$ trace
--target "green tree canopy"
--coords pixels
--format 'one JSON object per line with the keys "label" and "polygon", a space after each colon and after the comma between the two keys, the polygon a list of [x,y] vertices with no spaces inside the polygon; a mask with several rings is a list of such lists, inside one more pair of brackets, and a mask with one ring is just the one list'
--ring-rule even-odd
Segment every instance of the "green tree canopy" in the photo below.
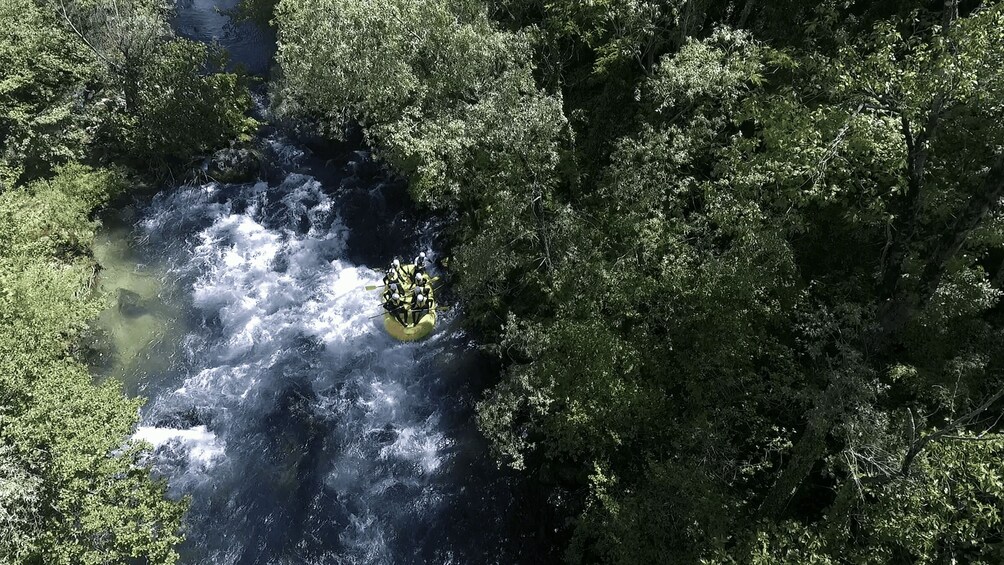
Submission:
{"label": "green tree canopy", "polygon": [[566,556],[573,562],[926,562],[998,560],[1003,532],[998,516],[1002,471],[991,464],[1000,445],[1003,381],[999,298],[1004,290],[999,203],[1004,193],[1004,7],[998,2],[593,2],[567,5],[532,1],[371,3],[361,0],[319,0],[306,4],[281,1],[277,15],[284,110],[333,126],[358,118],[379,155],[409,179],[416,199],[453,217],[457,272],[468,316],[504,365],[503,377],[479,406],[479,422],[501,460],[551,485],[574,520]]}
{"label": "green tree canopy", "polygon": [[182,163],[226,145],[231,140],[247,140],[257,123],[246,115],[252,104],[244,80],[236,74],[219,72],[223,62],[219,52],[204,45],[173,37],[168,22],[169,13],[163,3],[140,0],[7,0],[0,5],[0,17],[7,23],[0,35],[0,65],[6,70],[0,86],[0,191],[39,177],[50,176],[55,167],[74,161],[98,163],[124,162],[138,169],[154,169],[165,164]]}
{"label": "green tree canopy", "polygon": [[180,540],[180,520],[186,505],[165,500],[163,483],[150,480],[148,469],[142,463],[143,448],[125,442],[137,420],[140,401],[126,398],[115,381],[95,385],[89,372],[73,355],[76,339],[104,306],[103,297],[93,295],[90,286],[95,269],[94,260],[82,254],[92,241],[96,224],[89,219],[90,211],[126,186],[123,175],[74,165],[58,169],[54,178],[0,194],[0,425],[0,520],[5,526],[0,539],[0,558],[22,563],[101,564],[143,557],[151,563],[174,563],[177,557],[174,547]]}

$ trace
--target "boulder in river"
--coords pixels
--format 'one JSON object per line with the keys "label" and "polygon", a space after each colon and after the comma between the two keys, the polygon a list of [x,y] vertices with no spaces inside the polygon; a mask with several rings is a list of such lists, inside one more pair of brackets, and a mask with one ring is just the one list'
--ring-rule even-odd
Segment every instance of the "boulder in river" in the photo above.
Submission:
{"label": "boulder in river", "polygon": [[133,318],[141,316],[147,313],[147,308],[145,304],[145,299],[138,293],[120,287],[118,294],[118,308],[122,315],[126,317]]}
{"label": "boulder in river", "polygon": [[262,169],[262,154],[257,150],[245,147],[229,147],[216,152],[209,158],[208,171],[209,176],[221,182],[230,183],[248,182],[257,179]]}

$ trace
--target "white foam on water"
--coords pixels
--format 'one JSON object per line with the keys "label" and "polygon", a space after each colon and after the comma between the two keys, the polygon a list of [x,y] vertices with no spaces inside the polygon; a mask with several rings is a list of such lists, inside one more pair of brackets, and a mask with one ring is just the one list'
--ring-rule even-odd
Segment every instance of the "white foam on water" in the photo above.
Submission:
{"label": "white foam on water", "polygon": [[337,351],[339,346],[362,335],[373,333],[378,321],[382,323],[380,315],[378,291],[366,291],[364,286],[377,284],[373,272],[368,269],[351,266],[340,260],[331,263],[331,271],[321,279],[319,295],[315,303],[308,305],[309,315],[305,329],[322,340],[330,350]]}
{"label": "white foam on water", "polygon": [[201,405],[210,405],[218,403],[221,398],[226,398],[239,400],[247,398],[259,382],[260,363],[246,363],[234,365],[221,365],[200,370],[194,375],[186,380],[182,386],[174,391],[175,396],[182,397],[195,401]]}
{"label": "white foam on water", "polygon": [[152,444],[156,450],[168,445],[182,446],[186,451],[190,468],[198,472],[205,472],[212,468],[225,454],[225,443],[213,433],[207,430],[206,426],[201,425],[186,429],[161,428],[149,426],[139,426],[131,439]]}
{"label": "white foam on water", "polygon": [[346,564],[373,563],[392,563],[393,559],[387,549],[389,544],[384,530],[380,526],[378,518],[372,514],[361,516],[353,515],[350,519],[350,524],[339,538],[349,554],[340,556],[337,562]]}
{"label": "white foam on water", "polygon": [[266,140],[266,142],[274,154],[284,163],[289,165],[299,163],[305,155],[304,150],[291,144],[287,139],[278,135],[271,135]]}
{"label": "white foam on water", "polygon": [[[190,281],[191,305],[206,322],[184,339],[188,368],[178,384],[153,398],[144,422],[153,422],[196,407],[205,424],[182,429],[142,425],[134,436],[157,445],[186,450],[188,464],[168,475],[174,486],[190,487],[212,472],[242,474],[241,466],[256,463],[242,461],[223,469],[214,467],[227,456],[227,444],[246,451],[247,436],[229,437],[237,420],[245,420],[243,434],[257,423],[253,411],[274,410],[282,378],[306,379],[312,411],[331,425],[333,447],[323,465],[324,490],[346,502],[345,524],[337,537],[346,554],[333,558],[336,563],[391,563],[393,543],[401,530],[443,502],[433,478],[450,456],[452,443],[441,430],[437,414],[421,384],[420,358],[438,336],[421,344],[396,342],[383,332],[378,291],[365,291],[364,286],[378,283],[379,276],[367,267],[354,265],[342,258],[348,233],[337,218],[337,205],[314,178],[292,173],[275,189],[261,183],[243,188],[225,205],[214,201],[226,187],[214,184],[178,190],[161,198],[140,227],[153,236],[176,225],[197,226],[188,238],[188,248],[175,262],[179,277]],[[240,552],[230,548],[212,555],[217,562],[228,563],[239,559]],[[303,360],[290,350],[311,344],[324,350]],[[255,543],[235,536],[235,543]]]}
{"label": "white foam on water", "polygon": [[411,463],[424,474],[430,474],[436,471],[442,463],[440,452],[450,444],[443,434],[435,430],[433,425],[419,427],[406,427],[398,431],[397,439],[391,444],[380,449],[380,458],[384,460],[397,459]]}

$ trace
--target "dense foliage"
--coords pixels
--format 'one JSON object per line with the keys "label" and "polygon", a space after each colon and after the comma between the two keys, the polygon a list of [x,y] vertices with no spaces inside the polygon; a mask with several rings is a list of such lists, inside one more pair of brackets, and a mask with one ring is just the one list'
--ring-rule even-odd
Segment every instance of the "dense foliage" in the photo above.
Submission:
{"label": "dense foliage", "polygon": [[148,470],[141,464],[142,447],[122,444],[136,423],[140,401],[125,398],[116,381],[95,385],[85,366],[74,359],[72,348],[78,335],[104,304],[89,288],[96,269],[92,258],[82,254],[89,246],[97,224],[88,219],[90,211],[125,186],[120,174],[74,165],[60,168],[54,178],[0,194],[0,423],[0,556],[24,563],[110,563],[141,555],[153,563],[173,563],[184,505],[165,500],[161,483],[151,481]]}
{"label": "dense foliage", "polygon": [[0,563],[52,564],[175,563],[185,502],[166,500],[163,482],[152,479],[144,461],[144,447],[129,441],[142,400],[126,398],[117,382],[96,383],[81,360],[79,338],[107,301],[92,288],[99,267],[89,252],[97,224],[92,213],[135,182],[136,174],[183,164],[248,134],[256,123],[246,116],[251,100],[240,76],[210,72],[221,64],[218,54],[205,46],[172,37],[166,4],[144,0],[0,0],[0,201]]}
{"label": "dense foliage", "polygon": [[167,22],[169,14],[164,4],[150,0],[1,0],[0,5],[0,66],[5,72],[0,88],[0,190],[52,173],[53,167],[76,160],[124,163],[139,169],[153,169],[178,164],[248,135],[256,123],[246,116],[251,100],[242,78],[230,73],[206,73],[221,66],[220,55],[204,45],[173,37]]}
{"label": "dense foliage", "polygon": [[278,11],[281,110],[339,128],[346,119],[357,119],[385,161],[409,178],[415,199],[453,215],[458,272],[469,315],[508,368],[480,407],[480,424],[503,460],[551,484],[559,509],[575,517],[565,558],[573,562],[1000,562],[1004,557],[1004,474],[999,417],[1004,409],[1004,326],[1000,306],[1004,277],[1000,203],[1004,189],[1004,6],[996,1],[780,2],[713,0],[612,0],[554,3],[537,0],[281,0]]}

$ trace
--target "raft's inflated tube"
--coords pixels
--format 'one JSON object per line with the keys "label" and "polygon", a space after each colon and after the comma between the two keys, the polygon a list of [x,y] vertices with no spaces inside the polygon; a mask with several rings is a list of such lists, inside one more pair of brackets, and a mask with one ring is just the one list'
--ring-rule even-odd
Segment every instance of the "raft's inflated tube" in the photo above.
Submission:
{"label": "raft's inflated tube", "polygon": [[394,316],[389,313],[384,313],[384,328],[393,338],[403,341],[414,341],[422,339],[428,336],[434,328],[436,321],[436,313],[435,308],[433,308],[421,318],[418,323],[412,326],[408,327],[403,326]]}
{"label": "raft's inflated tube", "polygon": [[[434,328],[436,321],[436,308],[434,305],[428,313],[424,314],[417,324],[409,327],[402,325],[398,319],[393,315],[389,313],[384,313],[384,328],[393,338],[403,341],[414,341],[422,339],[428,336]],[[404,292],[409,293],[414,286],[408,283],[408,287],[404,287]],[[429,300],[434,302],[434,293],[430,293]],[[429,282],[435,282],[439,277],[433,277]],[[409,312],[405,315],[410,319],[411,314]],[[405,280],[410,280],[410,272],[408,276]],[[405,300],[410,301],[410,296]],[[402,268],[406,268],[410,265],[406,265]]]}

